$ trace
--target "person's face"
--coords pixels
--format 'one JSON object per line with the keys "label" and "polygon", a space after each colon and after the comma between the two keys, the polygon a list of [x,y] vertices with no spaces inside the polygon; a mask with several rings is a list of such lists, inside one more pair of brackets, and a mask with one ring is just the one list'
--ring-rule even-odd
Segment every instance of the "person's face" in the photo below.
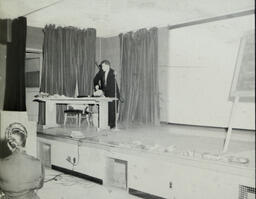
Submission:
{"label": "person's face", "polygon": [[104,63],[102,65],[102,70],[105,72],[109,70],[109,65],[108,65]]}

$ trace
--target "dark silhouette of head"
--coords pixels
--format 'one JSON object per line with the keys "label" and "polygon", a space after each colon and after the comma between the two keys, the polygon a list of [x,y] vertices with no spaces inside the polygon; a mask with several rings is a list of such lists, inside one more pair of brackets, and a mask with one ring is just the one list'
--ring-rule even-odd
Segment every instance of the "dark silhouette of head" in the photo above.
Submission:
{"label": "dark silhouette of head", "polygon": [[102,68],[102,70],[105,72],[109,70],[111,65],[109,61],[108,60],[104,60],[101,62]]}
{"label": "dark silhouette of head", "polygon": [[102,66],[104,64],[108,65],[110,68],[111,64],[109,60],[104,60],[99,64]]}

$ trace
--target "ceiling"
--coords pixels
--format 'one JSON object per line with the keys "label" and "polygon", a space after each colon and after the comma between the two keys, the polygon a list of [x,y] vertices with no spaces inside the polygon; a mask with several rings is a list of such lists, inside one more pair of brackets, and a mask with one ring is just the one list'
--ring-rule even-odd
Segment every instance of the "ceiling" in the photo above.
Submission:
{"label": "ceiling", "polygon": [[73,26],[81,28],[87,28],[89,27],[96,28],[97,32],[97,36],[106,37],[117,35],[122,32],[122,33],[143,28],[147,28],[155,26],[160,27],[201,19],[254,9],[254,0],[35,0],[0,0],[0,18],[15,18],[19,16],[26,16],[28,25],[38,27],[43,27],[47,24],[54,24],[62,26]]}

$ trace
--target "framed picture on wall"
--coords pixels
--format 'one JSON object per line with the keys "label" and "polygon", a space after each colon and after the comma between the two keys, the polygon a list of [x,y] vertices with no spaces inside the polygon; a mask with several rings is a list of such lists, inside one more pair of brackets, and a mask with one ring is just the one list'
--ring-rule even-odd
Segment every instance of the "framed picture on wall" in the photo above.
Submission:
{"label": "framed picture on wall", "polygon": [[233,80],[231,88],[230,96],[233,97],[237,96],[242,97],[254,97],[255,95],[255,39],[254,34],[255,36],[255,30],[248,32],[241,38],[240,43],[239,49],[237,57],[235,70],[234,73]]}

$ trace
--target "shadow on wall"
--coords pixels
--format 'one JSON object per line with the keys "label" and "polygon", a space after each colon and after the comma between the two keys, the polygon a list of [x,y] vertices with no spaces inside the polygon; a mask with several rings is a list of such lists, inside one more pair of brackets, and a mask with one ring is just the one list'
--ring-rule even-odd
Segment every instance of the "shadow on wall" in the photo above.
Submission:
{"label": "shadow on wall", "polygon": [[6,157],[10,155],[11,153],[11,152],[7,146],[7,144],[6,139],[2,140],[4,139],[0,139],[0,157],[1,159]]}

